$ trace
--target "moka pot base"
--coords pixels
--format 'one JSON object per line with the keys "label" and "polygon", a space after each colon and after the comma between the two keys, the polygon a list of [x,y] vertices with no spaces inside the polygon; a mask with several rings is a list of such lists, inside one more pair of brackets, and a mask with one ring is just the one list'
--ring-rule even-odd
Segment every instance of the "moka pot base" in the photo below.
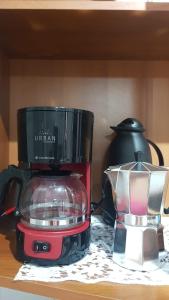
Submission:
{"label": "moka pot base", "polygon": [[[153,225],[139,226],[134,226],[126,224],[116,219],[115,228],[115,232],[113,250],[113,261],[119,265],[123,267],[131,270],[142,271],[151,271],[156,269],[161,266],[161,261],[160,263],[161,258],[166,255],[166,251],[160,251],[160,249],[165,249],[160,245],[159,236],[159,231],[161,240],[161,235],[162,225],[157,223]],[[145,217],[142,222],[145,223]],[[152,223],[155,222],[155,218]],[[138,217],[141,218],[141,216]]]}

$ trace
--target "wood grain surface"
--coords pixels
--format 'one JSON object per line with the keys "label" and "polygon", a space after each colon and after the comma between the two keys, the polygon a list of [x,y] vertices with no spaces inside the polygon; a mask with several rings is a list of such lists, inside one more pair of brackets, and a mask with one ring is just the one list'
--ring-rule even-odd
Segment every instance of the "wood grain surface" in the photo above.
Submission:
{"label": "wood grain surface", "polygon": [[169,59],[169,4],[156,4],[148,3],[146,4],[142,1],[129,1],[127,2],[113,1],[21,1],[7,0],[9,1],[0,1],[0,44],[9,57],[16,58],[76,59],[135,59],[156,60]]}
{"label": "wood grain surface", "polygon": [[4,168],[7,166],[9,159],[9,70],[8,61],[6,57],[0,51],[0,169]]}

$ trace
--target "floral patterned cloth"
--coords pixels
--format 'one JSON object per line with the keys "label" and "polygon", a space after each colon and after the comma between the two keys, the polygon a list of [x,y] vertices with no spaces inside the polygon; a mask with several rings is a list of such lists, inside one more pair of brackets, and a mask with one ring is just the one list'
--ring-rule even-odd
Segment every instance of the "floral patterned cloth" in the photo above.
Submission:
{"label": "floral patterned cloth", "polygon": [[[131,271],[121,267],[114,263],[112,255],[113,233],[113,228],[103,223],[101,216],[92,216],[91,223],[91,242],[89,250],[86,251],[86,256],[79,261],[71,265],[67,266],[41,267],[29,264],[24,264],[20,269],[14,280],[32,280],[48,282],[58,282],[68,280],[74,280],[86,283],[94,283],[104,281],[116,283],[131,284],[161,285],[169,285],[169,253],[166,252],[161,259],[161,267],[153,272],[147,272]],[[169,224],[165,224],[165,245],[168,251],[169,249]]]}

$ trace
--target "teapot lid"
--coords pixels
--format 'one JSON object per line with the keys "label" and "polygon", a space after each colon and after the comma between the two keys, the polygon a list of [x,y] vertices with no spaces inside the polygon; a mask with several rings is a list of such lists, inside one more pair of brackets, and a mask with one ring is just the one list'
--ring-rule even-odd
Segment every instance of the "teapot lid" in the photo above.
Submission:
{"label": "teapot lid", "polygon": [[128,118],[126,119],[121,122],[116,126],[111,126],[110,128],[116,131],[125,131],[140,132],[144,132],[145,130],[141,122],[134,118]]}

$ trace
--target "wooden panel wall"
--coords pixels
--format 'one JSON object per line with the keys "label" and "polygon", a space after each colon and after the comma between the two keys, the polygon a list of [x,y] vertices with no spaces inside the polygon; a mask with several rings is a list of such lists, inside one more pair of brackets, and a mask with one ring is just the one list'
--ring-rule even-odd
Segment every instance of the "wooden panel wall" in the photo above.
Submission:
{"label": "wooden panel wall", "polygon": [[0,169],[1,169],[5,168],[8,163],[9,155],[9,139],[8,141],[9,135],[9,72],[8,61],[6,57],[0,51]]}
{"label": "wooden panel wall", "polygon": [[[9,159],[10,163],[17,163],[16,110],[21,107],[33,105],[47,105],[73,107],[87,109],[93,111],[95,116],[94,133],[93,164],[93,182],[92,187],[94,200],[99,199],[100,195],[101,177],[104,166],[104,161],[107,149],[112,139],[112,132],[109,126],[118,124],[122,120],[127,117],[135,117],[140,119],[147,129],[145,134],[159,144],[165,155],[165,162],[169,165],[169,120],[168,116],[169,108],[169,62],[115,61],[57,61],[25,60],[12,60],[10,64],[10,70],[11,74],[10,81],[10,152]],[[154,154],[154,163],[157,162]]]}

